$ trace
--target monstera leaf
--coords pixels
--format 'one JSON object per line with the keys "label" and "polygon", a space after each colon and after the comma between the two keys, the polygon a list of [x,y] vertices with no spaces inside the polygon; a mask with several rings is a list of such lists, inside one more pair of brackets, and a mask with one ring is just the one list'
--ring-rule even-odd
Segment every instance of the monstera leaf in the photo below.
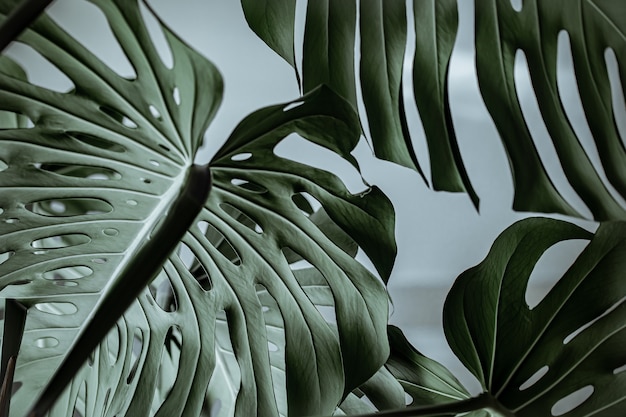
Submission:
{"label": "monstera leaf", "polygon": [[[359,139],[359,122],[350,105],[326,87],[318,88],[296,101],[262,109],[243,120],[208,166],[193,165],[194,158],[222,96],[222,81],[217,69],[161,24],[173,56],[173,68],[165,66],[154,47],[136,1],[92,1],[103,13],[135,72],[133,80],[118,75],[44,14],[19,38],[69,77],[75,89],[61,94],[26,82],[18,67],[5,57],[0,62],[0,110],[5,129],[0,131],[0,288],[3,298],[28,308],[23,335],[3,334],[3,345],[21,336],[11,399],[11,416],[22,416],[35,402],[32,415],[42,415],[51,407],[51,416],[86,415],[198,415],[205,401],[207,388],[220,389],[219,371],[212,377],[229,347],[238,375],[233,386],[232,404],[208,404],[221,415],[300,415],[332,413],[345,395],[371,377],[384,364],[389,352],[386,340],[387,300],[383,282],[358,263],[329,230],[342,229],[370,258],[386,282],[395,256],[393,211],[386,197],[375,187],[353,196],[335,175],[276,156],[272,149],[292,132],[340,154],[356,165],[350,153]],[[292,260],[303,258],[330,289],[336,324],[329,324],[297,277]],[[268,326],[280,318],[284,328],[281,338],[275,339]],[[5,19],[16,3],[10,0],[0,5],[0,19]],[[323,206],[325,222],[318,221],[313,206]],[[275,389],[282,390],[283,404],[277,404]]]}
{"label": "monstera leaf", "polygon": [[[624,275],[626,240],[626,225],[622,223],[607,223],[600,226],[594,236],[574,225],[557,220],[534,218],[515,223],[497,239],[485,261],[459,276],[448,296],[444,311],[444,325],[447,339],[456,354],[481,383],[500,409],[508,410],[503,415],[527,416],[550,415],[589,416],[613,416],[625,414],[626,406],[625,363],[624,344],[626,315],[623,302],[626,294]],[[544,251],[554,244],[567,239],[590,239],[588,246],[541,302],[532,309],[525,303],[525,292],[531,272]]]}
{"label": "monstera leaf", "polygon": [[[564,198],[546,171],[532,135],[520,106],[514,75],[516,52],[525,54],[540,111],[568,182],[596,220],[624,219],[626,212],[614,194],[625,196],[626,180],[623,168],[626,161],[626,152],[616,124],[611,94],[618,94],[617,100],[622,99],[626,77],[623,70],[626,65],[626,6],[623,2],[608,0],[547,1],[526,0],[518,12],[510,0],[479,0],[475,2],[476,30],[476,63],[481,93],[506,149],[515,187],[514,210],[580,215],[572,206],[572,198]],[[328,1],[308,2],[305,23],[301,74],[303,90],[308,91],[323,82],[329,85],[356,107],[360,89],[365,111],[361,118],[368,128],[375,155],[421,172],[409,135],[402,92],[404,57],[407,41],[407,13],[404,0]],[[412,5],[415,36],[415,54],[412,61],[406,61],[413,75],[414,98],[421,117],[428,145],[433,189],[468,193],[477,207],[479,201],[464,167],[456,136],[449,103],[448,72],[458,24],[456,0],[413,0]],[[276,12],[279,3],[292,5],[294,1],[264,0],[261,6],[241,1],[250,27],[272,48],[294,66],[294,56],[287,44],[293,41],[295,7]],[[571,40],[571,52],[578,88],[589,129],[602,167],[591,163],[595,150],[582,146],[565,111],[557,77],[557,45],[559,32],[566,32]],[[610,85],[605,57],[607,49],[613,50],[620,69],[622,92]],[[360,41],[358,53],[360,60],[355,66],[355,40],[358,34]],[[358,70],[360,83],[355,82]]]}

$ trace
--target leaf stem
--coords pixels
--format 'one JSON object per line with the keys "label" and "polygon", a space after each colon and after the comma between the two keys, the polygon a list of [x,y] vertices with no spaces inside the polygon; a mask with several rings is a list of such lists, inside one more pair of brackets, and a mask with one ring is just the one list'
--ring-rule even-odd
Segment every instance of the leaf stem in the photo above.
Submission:
{"label": "leaf stem", "polygon": [[424,417],[429,416],[452,415],[483,409],[487,409],[494,415],[504,417],[514,417],[514,414],[499,403],[499,401],[488,392],[484,392],[475,397],[470,398],[454,402],[423,406],[408,407],[403,409],[389,410],[379,412],[372,414],[362,414],[353,417]]}
{"label": "leaf stem", "polygon": [[164,215],[164,219],[147,240],[132,255],[132,261],[122,270],[102,296],[90,317],[59,367],[42,392],[36,403],[27,415],[31,417],[43,417],[90,355],[114,325],[140,294],[143,289],[157,276],[166,260],[175,249],[204,206],[211,187],[211,174],[208,166],[193,165],[189,170],[179,193],[169,206],[169,210]]}
{"label": "leaf stem", "polygon": [[0,53],[16,38],[20,35],[22,31],[28,27],[45,9],[53,0],[24,0],[12,10],[10,14],[0,26]]}

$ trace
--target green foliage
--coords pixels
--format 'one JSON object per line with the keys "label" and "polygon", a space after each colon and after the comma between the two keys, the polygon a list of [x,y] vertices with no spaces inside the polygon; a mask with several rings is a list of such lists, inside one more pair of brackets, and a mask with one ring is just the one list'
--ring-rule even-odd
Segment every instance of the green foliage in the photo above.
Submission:
{"label": "green foliage", "polygon": [[[29,45],[73,81],[74,89],[63,94],[30,84],[22,68],[4,55],[0,59],[0,289],[4,303],[1,368],[0,415],[28,416],[207,416],[346,415],[413,416],[434,415],[509,416],[566,415],[619,415],[625,412],[623,276],[626,231],[622,222],[602,223],[595,234],[563,221],[537,218],[520,221],[502,233],[483,262],[462,274],[451,289],[444,308],[444,330],[454,352],[481,383],[484,392],[474,397],[441,365],[419,353],[396,327],[389,326],[387,285],[396,255],[392,204],[375,185],[354,196],[334,174],[275,155],[274,149],[292,132],[335,153],[359,169],[352,153],[365,125],[376,156],[422,172],[412,144],[405,112],[403,81],[408,31],[415,29],[415,54],[412,61],[413,93],[428,141],[433,189],[467,193],[477,208],[479,201],[464,167],[450,113],[448,71],[458,25],[457,1],[449,0],[412,0],[309,1],[306,8],[301,69],[295,59],[295,0],[241,1],[249,27],[295,69],[303,97],[255,111],[239,123],[206,167],[193,162],[222,99],[222,77],[214,66],[159,21],[174,60],[172,68],[164,64],[154,46],[136,0],[91,0],[103,13],[137,76],[122,78],[45,14],[30,22],[46,1],[0,2],[0,33]],[[614,0],[526,0],[517,12],[508,0],[476,0],[476,65],[482,96],[506,148],[515,185],[514,209],[580,216],[549,179],[520,106],[514,78],[515,57],[524,52],[543,119],[568,182],[597,220],[622,220],[625,210],[608,188],[626,197],[626,151],[616,124],[605,58],[607,47],[615,53],[625,86],[626,6]],[[563,30],[568,34],[582,104],[607,181],[592,164],[563,109],[556,76],[557,44]],[[583,253],[536,308],[529,308],[524,297],[531,272],[546,249],[566,239],[591,240]],[[354,259],[359,248],[371,259],[381,280]]]}

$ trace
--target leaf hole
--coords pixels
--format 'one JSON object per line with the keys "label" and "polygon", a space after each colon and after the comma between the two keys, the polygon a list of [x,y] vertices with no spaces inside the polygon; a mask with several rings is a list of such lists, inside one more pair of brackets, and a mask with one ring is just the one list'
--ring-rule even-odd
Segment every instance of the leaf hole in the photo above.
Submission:
{"label": "leaf hole", "polygon": [[315,198],[307,192],[300,192],[292,195],[292,200],[297,207],[306,217],[310,217],[313,213],[322,207],[321,203]]}
{"label": "leaf hole", "polygon": [[[236,321],[227,316],[224,310],[217,312],[215,324],[215,349],[214,354],[216,358],[221,358],[216,362],[215,369],[210,380],[207,393],[223,393],[223,395],[208,395],[207,399],[212,408],[218,408],[214,405],[219,402],[219,408],[225,412],[221,415],[234,415],[234,405],[242,384],[241,377],[241,371],[237,360],[234,354],[234,350],[231,335],[232,324]],[[229,378],[223,378],[226,374]]]}
{"label": "leaf hole", "polygon": [[151,184],[152,182],[152,180],[147,178],[140,178],[141,181],[146,184]]}
{"label": "leaf hole", "polygon": [[522,391],[527,389],[536,384],[542,378],[546,375],[550,368],[546,365],[539,369],[523,383],[520,385],[519,390]]}
{"label": "leaf hole", "polygon": [[160,166],[160,163],[157,161],[152,159],[152,160],[149,161],[150,164],[156,167]]}
{"label": "leaf hole", "polygon": [[213,286],[208,272],[206,269],[189,246],[181,242],[179,246],[178,256],[185,266],[193,276],[204,291],[210,291]]}
{"label": "leaf hole", "polygon": [[594,387],[592,385],[588,385],[581,388],[564,397],[556,402],[551,409],[551,414],[556,417],[567,413],[573,410],[581,405],[590,398],[594,391]]}
{"label": "leaf hole", "polygon": [[302,101],[296,101],[286,105],[283,109],[284,112],[286,112],[298,107],[299,107],[305,103]]}
{"label": "leaf hole", "polygon": [[40,200],[26,204],[25,208],[32,213],[49,217],[69,217],[85,215],[107,214],[113,211],[112,205],[103,200],[92,198],[63,198],[61,199]]}
{"label": "leaf hole", "polygon": [[131,199],[127,200],[126,199],[126,203],[131,206],[137,206],[138,204],[139,203],[135,200]]}
{"label": "leaf hole", "polygon": [[220,203],[220,208],[231,217],[238,222],[259,234],[263,232],[263,230],[257,222],[253,220],[247,215],[237,208],[232,205],[228,203]]}
{"label": "leaf hole", "polygon": [[612,312],[620,306],[626,300],[626,296],[618,301],[600,315],[596,317],[592,320],[581,326],[564,338],[563,343],[564,345],[569,343],[584,331],[592,326],[597,322]]}
{"label": "leaf hole", "polygon": [[17,218],[8,218],[3,221],[3,222],[7,224],[16,224],[20,222],[21,221]]}
{"label": "leaf hole", "polygon": [[201,231],[205,229],[204,235],[210,244],[217,249],[219,253],[235,265],[241,265],[241,258],[229,240],[213,225],[205,221],[202,221],[197,224]]}
{"label": "leaf hole", "polygon": [[623,145],[626,145],[626,91],[621,83],[621,79],[619,73],[619,68],[616,56],[614,50],[610,48],[607,48],[604,55],[607,67],[609,82],[610,82],[614,121],[615,121],[618,133],[621,137]]}
{"label": "leaf hole", "polygon": [[616,375],[622,372],[626,371],[626,364],[623,365],[613,370],[613,374]]}
{"label": "leaf hole", "polygon": [[75,86],[71,79],[54,65],[34,48],[22,42],[12,42],[7,49],[5,53],[22,67],[27,74],[28,82],[34,85],[53,91],[61,93],[67,93],[75,89]]}
{"label": "leaf hole", "polygon": [[277,352],[279,351],[279,347],[275,344],[269,341],[268,342],[268,350],[271,352]]}
{"label": "leaf hole", "polygon": [[82,234],[66,234],[64,235],[57,235],[35,240],[36,241],[31,242],[31,246],[34,248],[51,249],[57,249],[61,248],[77,246],[88,243],[92,240],[88,235]]}
{"label": "leaf hole", "polygon": [[154,118],[157,120],[162,120],[162,118],[161,114],[158,110],[154,105],[150,105],[149,108],[149,110],[153,118]]}
{"label": "leaf hole", "polygon": [[349,192],[353,194],[357,194],[367,190],[368,186],[365,185],[363,179],[356,168],[349,162],[334,151],[305,139],[297,134],[293,132],[279,142],[274,149],[274,153],[279,157],[294,161],[307,166],[315,168],[326,173],[332,172],[331,176],[338,177]]}
{"label": "leaf hole", "polygon": [[140,360],[144,344],[144,339],[143,334],[141,330],[137,328],[134,332],[131,341],[130,339],[131,346],[128,347],[131,352],[131,368],[126,380],[126,384],[131,384],[134,379],[136,375]]}
{"label": "leaf hole", "polygon": [[511,4],[511,6],[515,11],[519,12],[522,10],[523,4],[523,0],[510,0]]}
{"label": "leaf hole", "polygon": [[181,103],[181,98],[180,91],[178,87],[174,87],[173,91],[172,92],[172,96],[174,100],[175,104],[179,106]]}
{"label": "leaf hole", "polygon": [[409,406],[413,404],[414,399],[413,398],[409,393],[405,392],[405,405]]}
{"label": "leaf hole", "polygon": [[167,312],[172,312],[177,310],[177,302],[174,290],[172,286],[169,278],[166,272],[162,269],[155,279],[149,284],[149,290],[156,304],[163,310]]}
{"label": "leaf hole", "polygon": [[167,152],[170,152],[171,150],[170,148],[162,144],[159,144],[159,147]]}
{"label": "leaf hole", "polygon": [[248,152],[244,152],[232,156],[230,160],[239,162],[248,160],[252,157],[252,153]]}
{"label": "leaf hole", "polygon": [[[86,49],[94,54],[118,75],[127,79],[136,79],[136,73],[132,65],[123,51],[108,23],[105,14],[95,5],[85,1],[73,0],[70,5],[63,2],[55,2],[46,9],[46,13],[78,42],[82,44]],[[93,36],[96,32],[99,36]]]}
{"label": "leaf hole", "polygon": [[77,279],[81,279],[93,275],[93,271],[90,267],[79,265],[81,266],[71,266],[63,267],[48,271],[43,273],[43,278],[49,280],[60,280]]}
{"label": "leaf hole", "polygon": [[237,178],[233,178],[230,183],[247,191],[260,194],[268,192],[267,188],[256,183],[250,181]]}
{"label": "leaf hole", "polygon": [[575,261],[590,241],[577,239],[559,242],[547,249],[539,259],[535,265],[529,278],[525,295],[525,299],[530,309],[535,308],[545,297]]}
{"label": "leaf hole", "polygon": [[13,251],[6,251],[8,252],[0,253],[0,265],[1,265],[7,261],[16,253]]}
{"label": "leaf hole", "polygon": [[55,347],[59,344],[59,340],[53,337],[42,337],[37,339],[36,339],[34,343],[36,347],[44,349],[47,348],[51,348]]}
{"label": "leaf hole", "polygon": [[93,166],[69,164],[41,164],[38,168],[41,170],[64,176],[78,178],[102,180],[118,180],[122,178],[121,174],[118,172],[108,168]]}
{"label": "leaf hole", "polygon": [[109,261],[105,258],[94,258],[93,260],[92,258],[92,262],[96,264],[103,264]]}
{"label": "leaf hole", "polygon": [[106,106],[100,106],[100,110],[108,116],[114,120],[120,123],[124,126],[131,129],[135,129],[138,127],[136,123],[122,113],[110,107]]}
{"label": "leaf hole", "polygon": [[46,313],[59,316],[75,314],[78,310],[76,306],[72,303],[68,302],[46,302],[42,303],[38,303],[33,306],[40,311]]}
{"label": "leaf hole", "polygon": [[[1,158],[0,160],[0,172],[5,171],[8,167],[8,166]],[[1,214],[3,212],[1,211],[0,211]]]}
{"label": "leaf hole", "polygon": [[154,47],[158,54],[162,62],[168,69],[172,69],[174,65],[173,55],[168,41],[164,33],[164,30],[156,17],[143,2],[139,2],[139,7],[141,15]]}
{"label": "leaf hole", "polygon": [[93,147],[104,150],[119,153],[123,153],[127,151],[126,147],[106,139],[102,138],[92,135],[84,133],[76,132],[67,132],[66,135],[80,142]]}

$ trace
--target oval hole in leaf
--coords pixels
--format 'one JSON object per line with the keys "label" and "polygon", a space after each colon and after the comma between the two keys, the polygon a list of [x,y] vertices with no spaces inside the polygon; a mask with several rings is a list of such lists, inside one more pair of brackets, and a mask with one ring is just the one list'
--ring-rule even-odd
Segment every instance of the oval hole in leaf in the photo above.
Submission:
{"label": "oval hole in leaf", "polygon": [[593,325],[598,321],[606,316],[621,305],[626,300],[626,296],[625,296],[613,305],[600,315],[577,329],[564,338],[563,344],[567,344],[573,340],[574,338]]}
{"label": "oval hole in leaf", "polygon": [[[8,167],[8,166],[1,158],[0,161],[0,172],[1,172],[7,169]],[[0,213],[2,212],[1,210]]]}
{"label": "oval hole in leaf", "polygon": [[172,94],[172,96],[177,106],[181,104],[181,98],[180,91],[178,87],[174,87]]}
{"label": "oval hole in leaf", "polygon": [[235,265],[241,265],[241,259],[233,246],[219,230],[211,224],[205,221],[202,221],[198,223],[200,230],[206,230],[204,234],[208,241],[227,259]]}
{"label": "oval hole in leaf", "polygon": [[[162,120],[162,118],[161,114],[158,110],[154,105],[150,105],[149,108],[149,110],[151,114],[154,118],[158,120]],[[140,4],[142,4],[141,2]]]}
{"label": "oval hole in leaf", "polygon": [[292,200],[295,204],[302,212],[305,216],[309,217],[311,215],[322,206],[320,202],[310,194],[306,192],[299,192],[292,195]]}
{"label": "oval hole in leaf", "polygon": [[212,283],[209,275],[203,264],[199,260],[189,246],[181,242],[179,246],[178,256],[189,271],[194,277],[200,286],[205,291],[210,291],[212,288]]}
{"label": "oval hole in leaf", "polygon": [[13,251],[6,251],[8,252],[0,253],[0,265],[6,262],[9,258],[13,256],[15,252]]}
{"label": "oval hole in leaf", "polygon": [[413,398],[409,393],[405,392],[405,405],[409,406],[413,404],[414,399]]}
{"label": "oval hole in leaf", "polygon": [[30,243],[33,248],[52,249],[56,249],[75,246],[85,244],[91,241],[91,239],[89,236],[82,234],[67,234],[61,235],[52,236],[36,240]]}
{"label": "oval hole in leaf", "polygon": [[120,76],[129,79],[135,79],[137,74],[113,33],[103,12],[96,6],[86,1],[74,0],[68,4],[64,2],[55,2],[46,9],[46,13],[59,25],[86,48],[95,55]]}
{"label": "oval hole in leaf", "polygon": [[167,312],[172,312],[177,310],[177,303],[176,296],[167,273],[162,269],[155,279],[149,284],[149,290],[154,300],[161,309]]}
{"label": "oval hole in leaf", "polygon": [[42,312],[59,316],[75,314],[78,310],[77,307],[73,303],[67,302],[44,302],[42,303],[38,303],[34,305],[36,309]]}
{"label": "oval hole in leaf", "polygon": [[154,47],[159,55],[162,62],[168,69],[172,69],[174,65],[173,55],[160,23],[149,9],[145,5],[143,2],[139,2],[139,9]]}
{"label": "oval hole in leaf", "polygon": [[131,129],[135,129],[139,126],[135,122],[120,112],[110,107],[106,106],[100,106],[100,110],[107,115],[124,126]]}
{"label": "oval hole in leaf", "polygon": [[42,337],[35,340],[35,346],[39,348],[51,348],[56,346],[59,344],[59,340],[53,337]]}
{"label": "oval hole in leaf", "polygon": [[577,390],[556,402],[551,409],[552,416],[560,416],[569,412],[573,410],[585,402],[592,395],[594,391],[594,387],[592,385],[588,385]]}
{"label": "oval hole in leaf", "polygon": [[62,198],[58,199],[41,200],[26,204],[25,207],[28,211],[39,215],[51,217],[68,217],[86,215],[105,214],[113,211],[113,206],[106,201],[94,198]]}
{"label": "oval hole in leaf", "polygon": [[82,165],[56,164],[41,164],[38,168],[45,171],[69,177],[90,179],[109,180],[117,180],[122,178],[121,174],[111,169],[102,167]]}
{"label": "oval hole in leaf", "polygon": [[233,161],[242,162],[240,161],[245,161],[251,158],[252,157],[252,153],[247,152],[243,152],[232,156],[231,159]]}
{"label": "oval hole in leaf", "polygon": [[106,150],[118,153],[122,153],[126,152],[126,148],[123,146],[109,140],[94,136],[89,134],[77,132],[68,132],[65,134],[76,140],[91,146],[104,150]]}
{"label": "oval hole in leaf", "polygon": [[284,256],[286,261],[288,262],[289,266],[292,271],[306,269],[315,267],[312,264],[295,251],[288,247],[283,247],[281,250]]}
{"label": "oval hole in leaf", "polygon": [[537,306],[571,266],[582,252],[589,242],[588,240],[569,240],[559,242],[547,249],[543,254],[535,265],[528,280],[525,296],[526,302],[531,310]]}
{"label": "oval hole in leaf", "polygon": [[87,277],[93,274],[93,270],[86,266],[70,266],[59,268],[45,272],[42,275],[44,279],[51,280],[58,280],[79,279]]}
{"label": "oval hole in leaf", "polygon": [[115,364],[119,359],[120,345],[120,330],[117,324],[108,332],[106,339],[106,349],[108,362],[111,366]]}
{"label": "oval hole in leaf", "polygon": [[622,141],[626,146],[626,99],[623,93],[625,86],[622,85],[619,73],[619,68],[615,53],[613,49],[607,48],[604,54],[608,72],[608,75],[611,87],[611,91],[614,119],[617,126],[617,130],[622,139]]}
{"label": "oval hole in leaf", "polygon": [[144,342],[143,333],[138,327],[133,334],[131,349],[131,368],[128,376],[126,380],[127,384],[131,384],[136,374],[140,360],[141,355],[143,348]]}
{"label": "oval hole in leaf", "polygon": [[250,181],[237,178],[230,179],[232,184],[245,190],[251,192],[260,194],[268,192],[267,188],[255,183]]}
{"label": "oval hole in leaf", "polygon": [[542,378],[546,375],[549,370],[549,366],[545,365],[538,370],[530,377],[523,383],[520,385],[519,390],[522,391],[527,389],[534,385]]}
{"label": "oval hole in leaf", "polygon": [[234,219],[245,226],[259,234],[263,232],[263,230],[259,224],[237,208],[232,205],[228,203],[222,203],[218,206],[225,212]]}
{"label": "oval hole in leaf", "polygon": [[268,342],[268,350],[271,352],[278,352],[279,350],[278,346],[275,344],[269,341]]}

